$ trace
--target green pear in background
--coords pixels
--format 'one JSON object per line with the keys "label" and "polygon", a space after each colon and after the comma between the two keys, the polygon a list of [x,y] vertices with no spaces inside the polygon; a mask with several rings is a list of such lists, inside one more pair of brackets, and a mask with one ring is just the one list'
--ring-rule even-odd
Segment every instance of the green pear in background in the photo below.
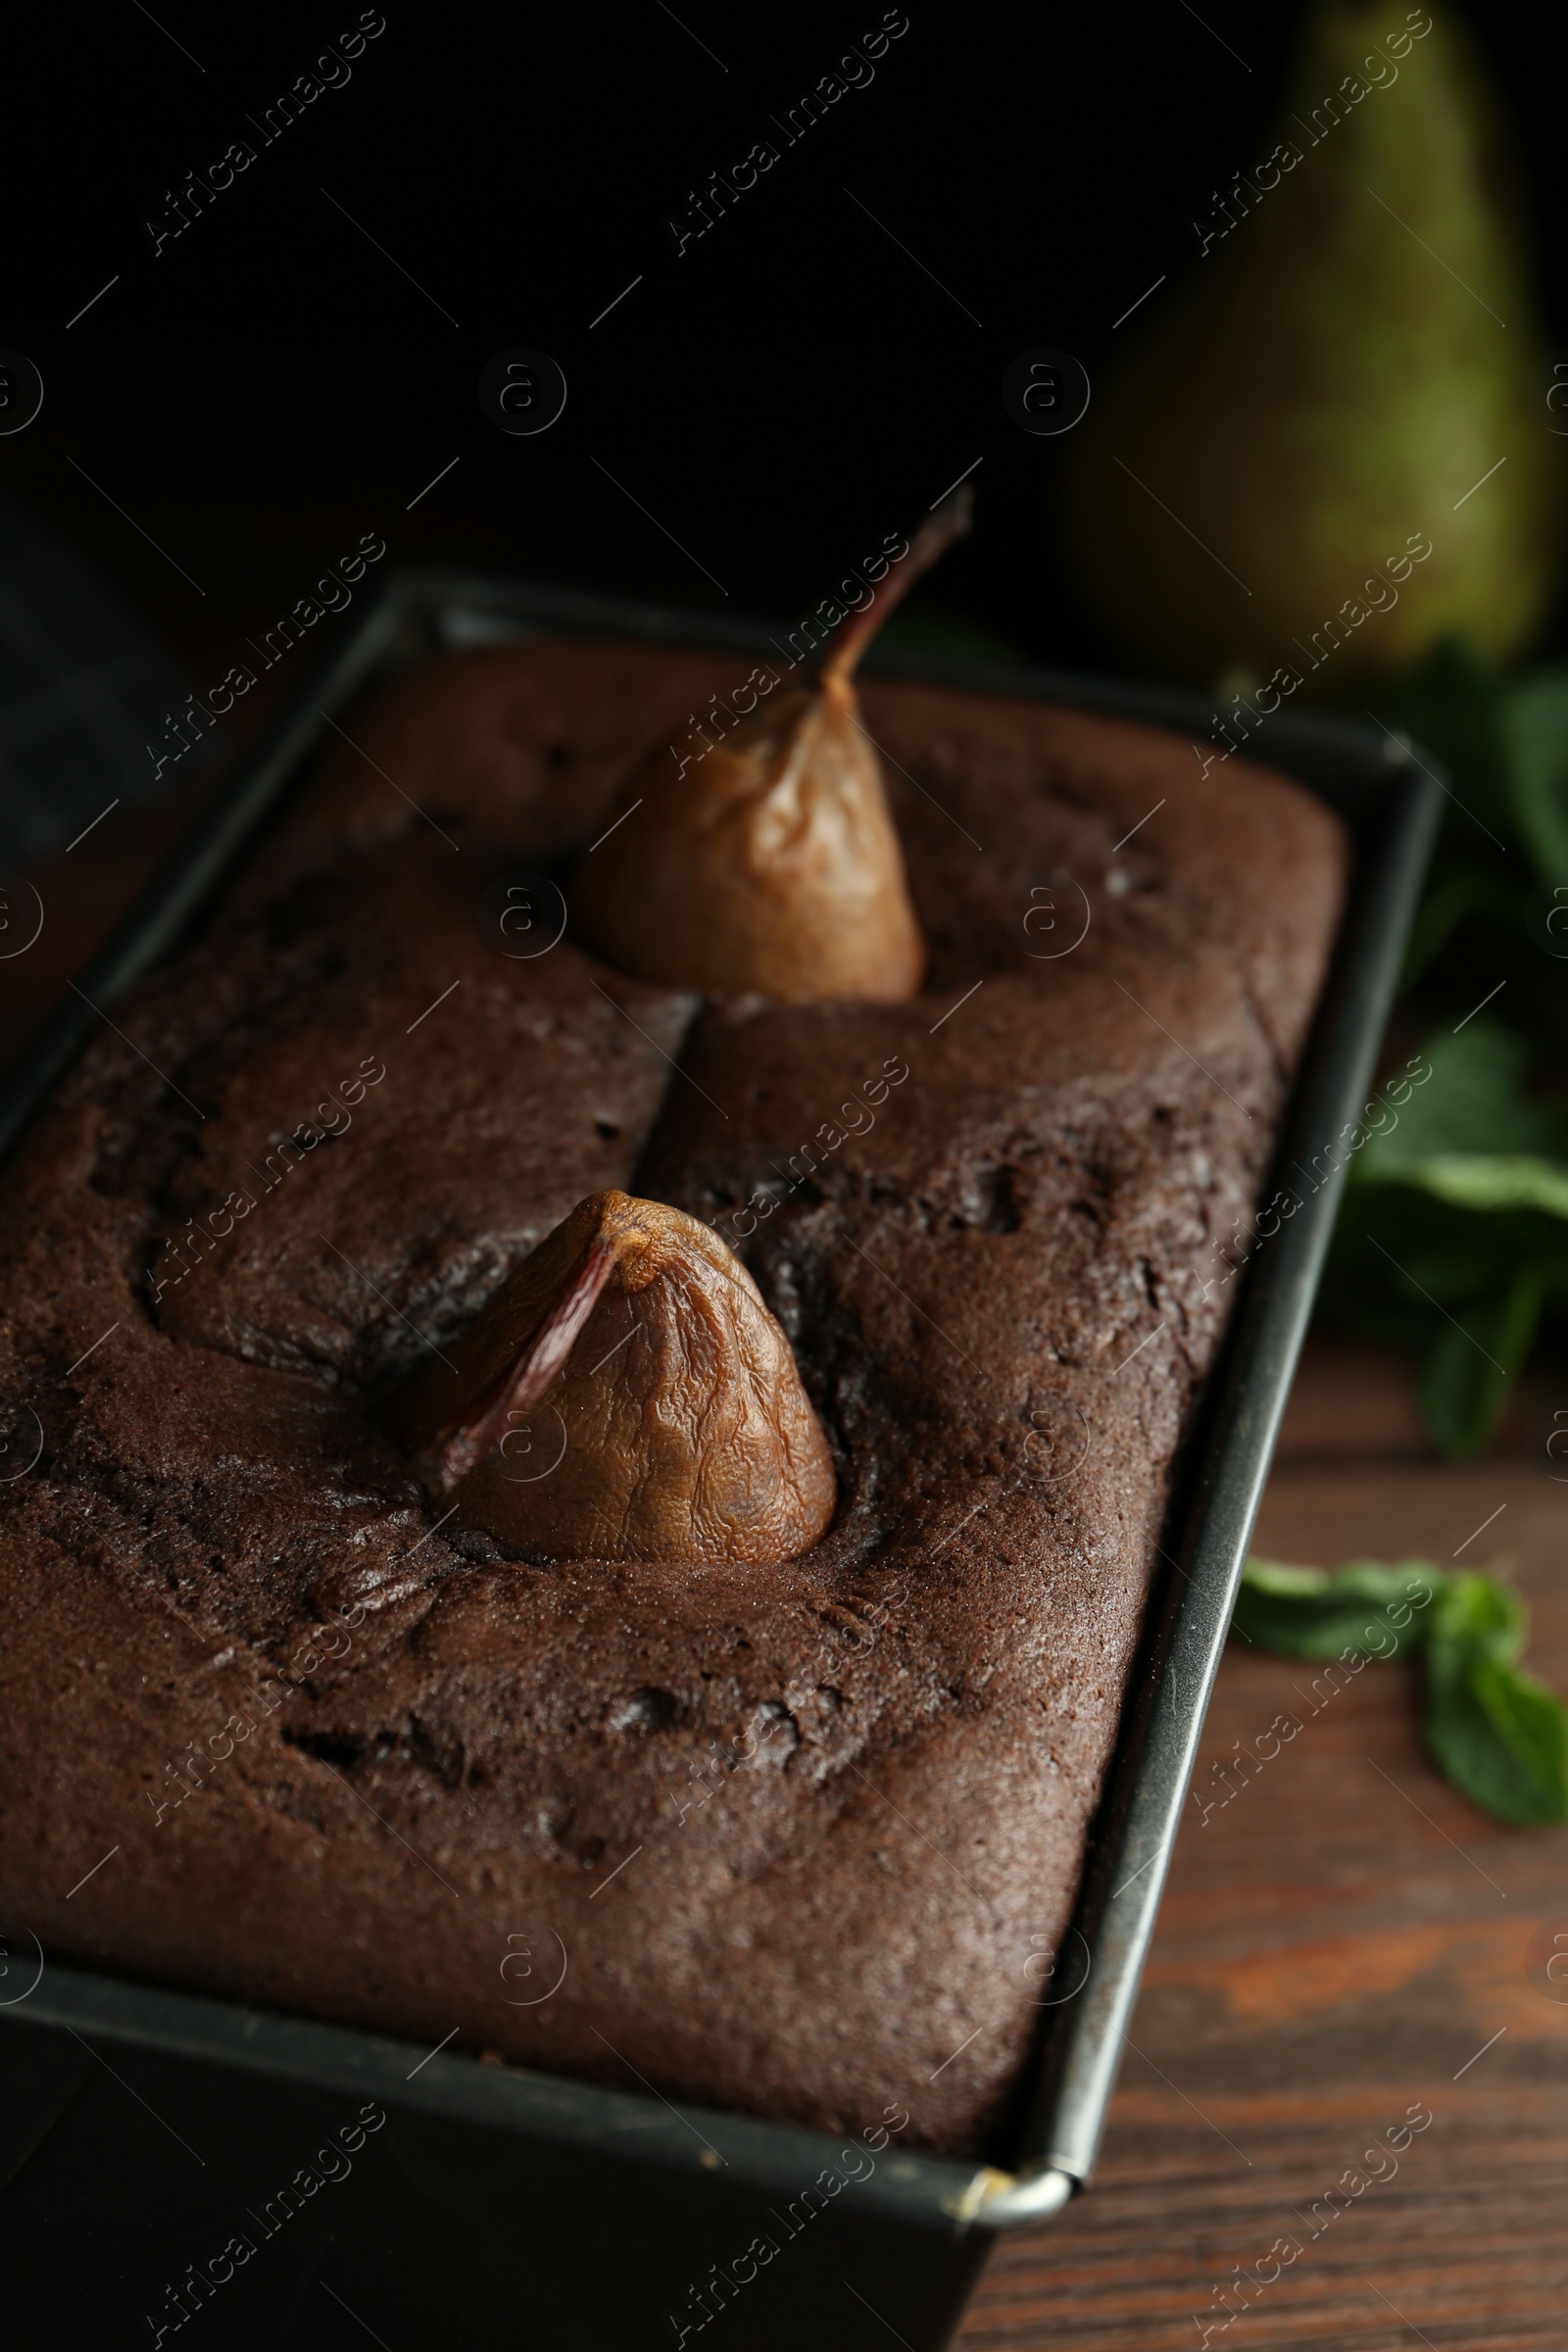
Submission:
{"label": "green pear in background", "polygon": [[1362,679],[1402,669],[1455,630],[1500,662],[1527,646],[1553,587],[1559,533],[1562,443],[1551,433],[1523,257],[1502,198],[1498,135],[1473,50],[1447,11],[1326,0],[1312,12],[1275,148],[1216,192],[1194,224],[1195,268],[1152,297],[1135,345],[1115,357],[1070,450],[1064,499],[1069,563],[1093,613],[1138,663],[1206,683],[1237,669],[1262,675],[1291,664],[1308,691],[1339,695]]}

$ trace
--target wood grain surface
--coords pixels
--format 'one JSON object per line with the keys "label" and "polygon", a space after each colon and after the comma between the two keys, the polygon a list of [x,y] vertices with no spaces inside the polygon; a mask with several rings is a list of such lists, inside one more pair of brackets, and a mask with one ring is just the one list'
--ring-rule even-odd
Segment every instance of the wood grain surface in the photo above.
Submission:
{"label": "wood grain surface", "polygon": [[[1094,2186],[1056,2222],[1002,2239],[957,2340],[963,2351],[1144,2352],[1207,2343],[1226,2352],[1378,2352],[1424,2343],[1455,2352],[1568,2346],[1568,1961],[1546,1978],[1553,1934],[1568,1955],[1568,1831],[1510,1832],[1478,1813],[1436,1775],[1420,1746],[1415,1667],[1371,1665],[1336,1691],[1318,1670],[1250,1651],[1233,1636],[1222,1670]],[[1398,1361],[1316,1341],[1310,1348],[1257,1534],[1258,1550],[1301,1563],[1423,1554],[1445,1565],[1489,1565],[1515,1578],[1533,1612],[1530,1666],[1568,1693],[1568,1489],[1544,1451],[1551,1400],[1525,1397],[1497,1457],[1460,1469],[1426,1458]],[[1365,2155],[1412,2106],[1434,2119],[1396,2158]]]}

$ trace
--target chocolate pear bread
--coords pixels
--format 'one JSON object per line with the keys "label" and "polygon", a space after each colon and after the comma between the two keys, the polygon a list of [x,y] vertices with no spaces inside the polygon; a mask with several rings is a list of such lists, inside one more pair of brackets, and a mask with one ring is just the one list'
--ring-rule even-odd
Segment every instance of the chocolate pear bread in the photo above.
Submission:
{"label": "chocolate pear bread", "polygon": [[56,1957],[505,2057],[532,2066],[847,2132],[906,2110],[905,2145],[982,2151],[1042,2012],[1042,1955],[1062,1942],[1158,1544],[1174,1457],[1236,1291],[1224,1246],[1256,1199],[1337,924],[1348,857],[1338,822],[1303,791],[1243,760],[1204,775],[1187,743],[1152,729],[976,694],[865,679],[858,690],[921,942],[898,988],[792,1002],[759,988],[706,996],[616,947],[613,912],[516,952],[480,913],[488,890],[520,870],[576,883],[651,746],[676,741],[704,771],[687,714],[738,702],[735,657],[601,640],[545,639],[431,658],[375,694],[191,945],[126,995],[0,1176],[0,1392],[12,1477],[0,1487],[0,1914]]}

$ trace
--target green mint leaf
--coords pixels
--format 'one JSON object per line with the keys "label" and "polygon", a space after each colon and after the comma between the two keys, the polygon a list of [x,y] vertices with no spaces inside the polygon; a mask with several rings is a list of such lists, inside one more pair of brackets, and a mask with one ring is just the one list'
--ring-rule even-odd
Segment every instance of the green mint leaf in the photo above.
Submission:
{"label": "green mint leaf", "polygon": [[1500,712],[1507,794],[1515,822],[1543,877],[1555,881],[1568,873],[1568,668],[1544,669],[1504,691]]}
{"label": "green mint leaf", "polygon": [[1551,1825],[1568,1819],[1568,1719],[1559,1700],[1544,1685],[1513,1665],[1487,1656],[1472,1656],[1463,1667],[1439,1675],[1429,1663],[1425,1734],[1429,1751],[1441,1771],[1474,1804],[1502,1822],[1521,1827]]}
{"label": "green mint leaf", "polygon": [[1568,1163],[1532,1154],[1477,1153],[1438,1153],[1401,1169],[1399,1181],[1458,1207],[1480,1211],[1531,1209],[1568,1220]]}
{"label": "green mint leaf", "polygon": [[1234,1615],[1236,1629],[1261,1648],[1303,1659],[1335,1659],[1347,1652],[1377,1658],[1410,1655],[1424,1644],[1432,1604],[1441,1596],[1446,1580],[1443,1571],[1424,1559],[1413,1558],[1388,1565],[1369,1560],[1352,1562],[1333,1572],[1253,1557],[1247,1562]]}
{"label": "green mint leaf", "polygon": [[1490,1442],[1504,1409],[1512,1385],[1530,1350],[1539,1323],[1544,1289],[1544,1273],[1540,1265],[1526,1265],[1516,1273],[1499,1298],[1465,1305],[1435,1342],[1423,1365],[1417,1385],[1418,1403],[1430,1435],[1450,1458],[1464,1460],[1480,1454]]}
{"label": "green mint leaf", "polygon": [[1353,1163],[1357,1184],[1407,1182],[1423,1162],[1453,1155],[1492,1154],[1548,1157],[1568,1154],[1568,1129],[1559,1110],[1531,1098],[1524,1089],[1531,1054],[1526,1041],[1489,1019],[1476,1019],[1454,1035],[1441,1034],[1426,1042],[1421,1053],[1433,1075],[1397,1102],[1402,1082],[1396,1079],[1370,1123],[1378,1126]]}
{"label": "green mint leaf", "polygon": [[1477,1572],[1446,1572],[1418,1557],[1388,1565],[1364,1559],[1331,1572],[1251,1557],[1245,1568],[1233,1622],[1259,1647],[1306,1660],[1384,1657],[1425,1648],[1425,1731],[1427,1748],[1439,1769],[1472,1803],[1513,1827],[1544,1826],[1568,1821],[1568,1714],[1550,1690],[1516,1664],[1528,1636],[1528,1615],[1514,1590]]}
{"label": "green mint leaf", "polygon": [[1441,1770],[1463,1794],[1494,1817],[1516,1826],[1539,1826],[1568,1819],[1568,1718],[1552,1691],[1516,1665],[1528,1636],[1528,1615],[1518,1593],[1483,1575],[1469,1573],[1449,1577],[1431,1613],[1428,1634],[1425,1735],[1429,1751]]}
{"label": "green mint leaf", "polygon": [[1521,1655],[1528,1634],[1528,1616],[1521,1598],[1513,1589],[1475,1571],[1446,1574],[1429,1622],[1429,1665],[1436,1675],[1461,1674],[1473,1662],[1484,1659],[1510,1664]]}

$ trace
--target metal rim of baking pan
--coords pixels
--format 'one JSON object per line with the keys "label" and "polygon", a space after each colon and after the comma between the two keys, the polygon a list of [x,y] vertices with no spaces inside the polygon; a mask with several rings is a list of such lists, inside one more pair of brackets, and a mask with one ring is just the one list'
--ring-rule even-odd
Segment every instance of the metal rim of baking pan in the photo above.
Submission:
{"label": "metal rim of baking pan", "polygon": [[[923,2227],[1005,2229],[1055,2213],[1090,2179],[1247,1550],[1330,1236],[1353,1128],[1363,1104],[1443,805],[1441,773],[1401,739],[1339,717],[1278,711],[1260,756],[1317,792],[1350,821],[1357,845],[1349,900],[1282,1132],[1275,1169],[1309,1168],[1327,1152],[1331,1170],[1245,1267],[1230,1330],[1208,1383],[1165,1527],[1168,1573],[1155,1583],[1086,1859],[1071,1934],[1084,1939],[1089,1969],[1028,2061],[1035,2085],[1007,2168],[892,2150],[859,2190],[864,2206]],[[323,742],[327,720],[368,684],[423,652],[564,632],[725,651],[769,663],[779,645],[761,626],[573,592],[423,569],[398,574],[264,725],[122,922],[0,1085],[0,1154],[5,1154],[98,1027],[101,1009],[174,950]],[[722,2168],[733,2181],[778,2190],[831,2160],[838,2142],[816,2132],[441,2052],[408,2070],[417,2046],[381,2035],[45,1961],[30,1991],[0,2012],[192,2059],[305,2082],[355,2088],[457,2120],[693,2172]],[[1083,709],[1211,741],[1212,709],[1196,695],[880,647],[863,663],[866,673]]]}

